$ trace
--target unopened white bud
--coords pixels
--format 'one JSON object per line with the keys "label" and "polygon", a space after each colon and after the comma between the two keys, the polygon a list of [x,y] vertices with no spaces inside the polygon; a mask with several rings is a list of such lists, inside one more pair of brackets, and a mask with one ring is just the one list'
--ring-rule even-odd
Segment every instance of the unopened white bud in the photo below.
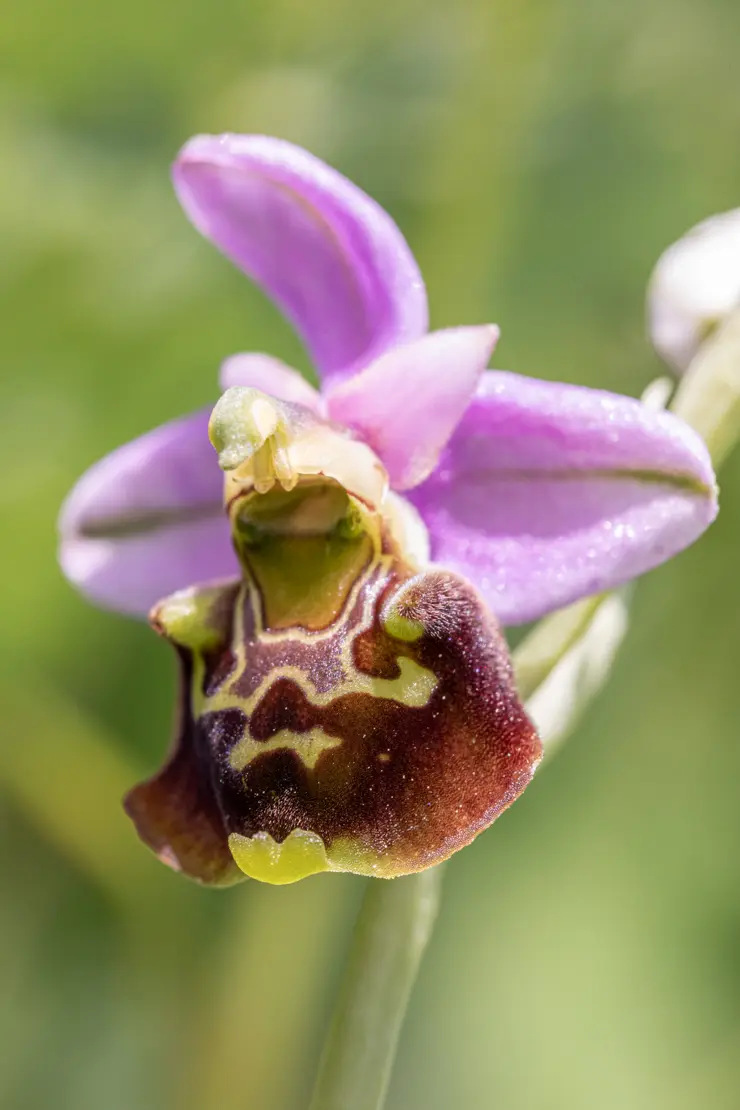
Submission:
{"label": "unopened white bud", "polygon": [[649,284],[647,309],[649,336],[658,354],[680,374],[686,369],[706,337],[740,304],[740,209],[735,209],[712,217],[697,225],[662,254],[654,270]]}

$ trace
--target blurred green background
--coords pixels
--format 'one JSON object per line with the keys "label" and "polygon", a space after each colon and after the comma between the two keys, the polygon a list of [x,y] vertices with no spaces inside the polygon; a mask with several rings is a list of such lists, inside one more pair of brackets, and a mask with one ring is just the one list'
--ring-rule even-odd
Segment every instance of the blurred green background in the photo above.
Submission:
{"label": "blurred green background", "polygon": [[[257,130],[294,139],[342,169],[384,204],[402,225],[426,274],[434,326],[495,320],[503,327],[499,367],[637,393],[661,368],[644,340],[643,292],[657,254],[695,221],[740,202],[740,7],[732,0],[379,0],[263,0],[6,1],[0,32],[0,285],[4,363],[0,387],[3,525],[0,792],[0,1107],[16,1110],[302,1110],[364,883],[327,875],[281,890],[249,884],[222,893],[195,889],[149,858],[119,810],[122,791],[158,763],[169,734],[175,659],[146,627],[89,608],[63,581],[55,565],[55,515],[76,476],[98,456],[152,425],[214,399],[218,361],[235,350],[265,349],[309,369],[295,337],[258,292],[188,227],[168,184],[168,164],[181,142],[196,131]],[[565,748],[511,811],[449,867],[443,912],[413,1000],[390,1095],[390,1110],[721,1110],[740,1107],[739,629],[740,455],[723,472],[721,519],[700,544],[640,584],[631,631],[609,686]]]}

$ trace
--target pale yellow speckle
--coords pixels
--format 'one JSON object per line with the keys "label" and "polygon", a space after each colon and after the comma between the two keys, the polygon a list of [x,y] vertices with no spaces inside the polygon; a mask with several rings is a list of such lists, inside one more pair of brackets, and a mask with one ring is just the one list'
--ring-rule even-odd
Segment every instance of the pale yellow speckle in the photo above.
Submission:
{"label": "pale yellow speckle", "polygon": [[287,749],[295,752],[307,768],[314,769],[319,758],[323,752],[342,744],[341,738],[331,736],[318,726],[304,732],[296,732],[285,728],[263,742],[255,740],[247,733],[234,747],[229,757],[230,767],[239,772],[261,754]]}

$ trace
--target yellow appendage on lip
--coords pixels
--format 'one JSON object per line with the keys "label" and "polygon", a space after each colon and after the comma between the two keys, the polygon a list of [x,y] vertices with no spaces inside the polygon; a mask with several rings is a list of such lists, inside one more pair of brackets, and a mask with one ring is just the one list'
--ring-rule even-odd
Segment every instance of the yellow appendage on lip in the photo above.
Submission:
{"label": "yellow appendage on lip", "polygon": [[334,841],[328,854],[324,841],[317,833],[295,828],[282,842],[277,842],[268,832],[259,832],[250,837],[235,832],[228,835],[229,848],[238,867],[247,877],[274,885],[286,885],[323,872],[351,871],[362,875],[390,878],[396,874],[396,865],[390,858],[384,865],[375,853],[364,851],[362,847],[350,838],[340,838]]}
{"label": "yellow appendage on lip", "polygon": [[297,829],[291,832],[282,843],[278,843],[267,832],[259,832],[250,838],[238,833],[229,834],[229,847],[237,865],[248,877],[275,885],[284,885],[298,881],[311,875],[332,869],[328,861],[324,842],[318,834],[303,830]]}

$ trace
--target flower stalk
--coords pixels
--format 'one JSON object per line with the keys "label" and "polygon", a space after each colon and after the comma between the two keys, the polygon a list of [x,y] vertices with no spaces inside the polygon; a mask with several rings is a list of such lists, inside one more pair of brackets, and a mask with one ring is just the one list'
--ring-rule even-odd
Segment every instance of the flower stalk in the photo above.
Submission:
{"label": "flower stalk", "polygon": [[422,957],[429,941],[439,906],[444,864],[416,874],[392,881],[369,880],[358,918],[344,980],[320,1064],[310,1110],[381,1110],[384,1104],[402,1024]]}
{"label": "flower stalk", "polygon": [[672,405],[672,410],[703,436],[715,465],[719,467],[735,445],[740,434],[740,309],[736,309],[709,335],[693,359],[680,383]]}

